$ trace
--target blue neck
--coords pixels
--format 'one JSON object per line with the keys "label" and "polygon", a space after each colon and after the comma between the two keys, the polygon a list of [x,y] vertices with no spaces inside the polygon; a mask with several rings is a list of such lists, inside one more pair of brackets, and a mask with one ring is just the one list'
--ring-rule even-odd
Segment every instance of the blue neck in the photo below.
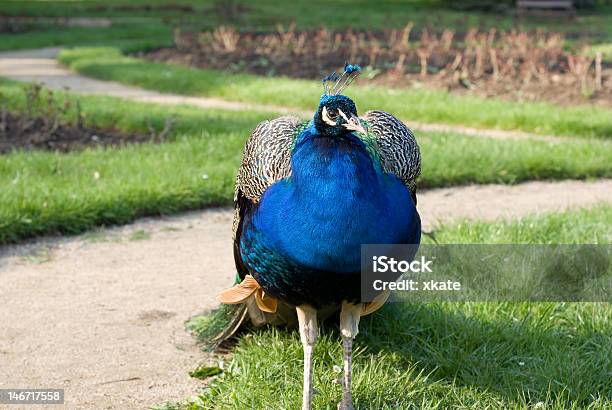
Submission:
{"label": "blue neck", "polygon": [[382,171],[379,163],[373,159],[368,154],[362,141],[351,134],[332,137],[314,134],[304,138],[296,143],[291,162],[292,172],[292,181],[296,195],[315,197],[322,201],[351,201],[358,197],[366,195],[377,187],[380,183],[379,178]]}

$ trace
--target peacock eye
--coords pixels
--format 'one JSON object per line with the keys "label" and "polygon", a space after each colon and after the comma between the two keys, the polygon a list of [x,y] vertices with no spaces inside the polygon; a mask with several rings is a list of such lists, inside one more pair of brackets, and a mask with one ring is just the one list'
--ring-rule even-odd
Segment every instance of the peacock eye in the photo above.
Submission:
{"label": "peacock eye", "polygon": [[333,109],[329,109],[328,114],[329,118],[333,120],[335,120],[338,116],[339,114],[337,110],[332,108]]}

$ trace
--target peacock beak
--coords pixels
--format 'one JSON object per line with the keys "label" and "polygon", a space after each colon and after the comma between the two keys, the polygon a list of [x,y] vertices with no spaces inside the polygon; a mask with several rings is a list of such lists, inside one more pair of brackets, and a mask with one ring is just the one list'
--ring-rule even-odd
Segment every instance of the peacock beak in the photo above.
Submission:
{"label": "peacock beak", "polygon": [[366,129],[361,122],[361,121],[357,115],[352,114],[350,118],[347,117],[345,113],[340,110],[339,111],[340,115],[344,118],[346,122],[343,125],[346,129],[364,134],[368,134]]}

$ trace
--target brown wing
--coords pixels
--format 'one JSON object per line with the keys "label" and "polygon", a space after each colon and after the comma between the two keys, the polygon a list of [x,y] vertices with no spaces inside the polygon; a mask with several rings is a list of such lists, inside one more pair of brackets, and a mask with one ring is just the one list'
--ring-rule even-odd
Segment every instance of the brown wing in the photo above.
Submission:
{"label": "brown wing", "polygon": [[409,189],[416,204],[416,181],[421,171],[421,160],[419,147],[411,130],[402,122],[387,112],[376,110],[365,112],[361,118],[367,122],[369,133],[374,135],[383,168],[386,172],[393,173],[399,177]]}

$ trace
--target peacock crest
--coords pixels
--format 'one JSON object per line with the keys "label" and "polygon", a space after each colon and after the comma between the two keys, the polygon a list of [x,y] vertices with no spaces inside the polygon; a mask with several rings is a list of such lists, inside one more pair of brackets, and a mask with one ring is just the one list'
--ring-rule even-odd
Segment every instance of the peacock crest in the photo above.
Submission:
{"label": "peacock crest", "polygon": [[344,67],[344,72],[340,75],[335,71],[324,77],[322,81],[324,89],[324,96],[331,96],[340,94],[360,75],[361,67],[356,64],[350,64],[347,62]]}

